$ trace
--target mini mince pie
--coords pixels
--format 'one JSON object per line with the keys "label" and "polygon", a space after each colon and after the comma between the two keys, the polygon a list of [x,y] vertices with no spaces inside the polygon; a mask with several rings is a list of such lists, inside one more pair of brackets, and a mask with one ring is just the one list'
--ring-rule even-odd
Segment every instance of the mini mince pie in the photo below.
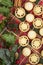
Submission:
{"label": "mini mince pie", "polygon": [[23,18],[26,14],[25,10],[21,7],[18,7],[15,11],[15,16],[18,18]]}
{"label": "mini mince pie", "polygon": [[30,28],[29,24],[26,22],[21,22],[19,25],[19,29],[23,32],[27,32]]}
{"label": "mini mince pie", "polygon": [[32,40],[31,44],[34,49],[39,49],[42,45],[41,40],[38,38],[36,38]]}
{"label": "mini mince pie", "polygon": [[43,25],[43,20],[40,18],[35,18],[33,22],[34,29],[35,28],[40,29]]}
{"label": "mini mince pie", "polygon": [[37,35],[35,31],[31,30],[28,32],[28,36],[31,40],[32,39],[36,38]]}
{"label": "mini mince pie", "polygon": [[29,44],[29,40],[27,36],[24,35],[24,36],[19,37],[19,42],[20,46],[24,47],[28,45]]}
{"label": "mini mince pie", "polygon": [[43,29],[42,27],[39,31],[39,33],[42,37],[43,35]]}
{"label": "mini mince pie", "polygon": [[33,3],[31,2],[26,2],[24,6],[24,7],[27,11],[31,11],[33,8]]}
{"label": "mini mince pie", "polygon": [[43,11],[43,7],[40,5],[36,5],[33,10],[34,14],[37,15],[42,15]]}
{"label": "mini mince pie", "polygon": [[33,22],[34,18],[34,15],[32,14],[27,14],[26,17],[26,21],[30,23]]}
{"label": "mini mince pie", "polygon": [[34,53],[30,55],[29,58],[29,62],[33,65],[37,64],[39,62],[40,58],[38,54]]}
{"label": "mini mince pie", "polygon": [[29,56],[31,53],[31,52],[30,48],[26,47],[25,47],[22,52],[25,57]]}

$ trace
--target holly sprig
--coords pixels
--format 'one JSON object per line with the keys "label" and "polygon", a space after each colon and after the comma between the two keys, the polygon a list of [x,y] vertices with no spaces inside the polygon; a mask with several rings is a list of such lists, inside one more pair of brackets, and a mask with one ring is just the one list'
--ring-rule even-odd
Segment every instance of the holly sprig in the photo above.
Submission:
{"label": "holly sprig", "polygon": [[18,47],[19,46],[15,45],[13,46],[11,51],[8,50],[10,49],[0,49],[0,64],[3,65],[14,65],[14,61],[16,60],[15,57],[15,55],[14,55],[18,48]]}

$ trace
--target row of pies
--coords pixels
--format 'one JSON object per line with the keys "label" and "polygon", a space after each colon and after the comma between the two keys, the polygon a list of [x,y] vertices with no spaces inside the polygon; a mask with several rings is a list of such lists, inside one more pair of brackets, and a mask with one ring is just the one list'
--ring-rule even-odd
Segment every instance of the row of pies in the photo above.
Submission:
{"label": "row of pies", "polygon": [[[32,53],[31,55],[31,51],[29,47],[25,47],[24,49],[23,47],[22,53],[25,57],[29,57],[28,61],[29,59],[29,63],[32,63],[30,64],[34,65],[38,64],[40,60],[40,56],[36,53]],[[41,56],[43,57],[43,49],[41,52]]]}
{"label": "row of pies", "polygon": [[[34,6],[32,2],[27,2],[24,4],[24,8],[20,7],[16,8],[15,12],[15,16],[18,18],[22,18],[25,17],[26,13],[26,12],[27,11],[31,11],[32,10],[34,14],[39,16],[43,14],[43,7],[40,5],[36,5]],[[30,16],[32,16],[31,14]],[[32,1],[33,1],[34,0],[32,0]],[[29,15],[28,14],[28,16],[29,16]],[[34,17],[33,16],[33,18],[34,18]],[[25,11],[25,10],[26,10],[26,11]]]}
{"label": "row of pies", "polygon": [[[42,42],[39,38],[35,38],[31,41],[31,45],[34,49],[38,49],[42,47]],[[19,37],[19,42],[20,46],[24,47],[29,45],[29,40],[27,36],[23,36]]]}
{"label": "row of pies", "polygon": [[[36,33],[35,31],[30,31],[28,30],[30,30],[30,26],[28,22],[22,22],[19,24],[19,28],[21,30],[19,31],[26,32],[29,31],[28,35],[29,38],[32,39],[33,39],[33,36],[35,38],[37,34]],[[40,18],[36,18],[33,23],[34,28],[40,29],[39,32],[40,35],[43,36],[43,20]]]}
{"label": "row of pies", "polygon": [[40,60],[40,56],[36,53],[32,53],[31,55],[31,51],[30,48],[26,47],[25,47],[22,52],[22,53],[25,57],[29,57],[29,59],[28,59],[30,63],[34,65],[35,64],[37,64]]}

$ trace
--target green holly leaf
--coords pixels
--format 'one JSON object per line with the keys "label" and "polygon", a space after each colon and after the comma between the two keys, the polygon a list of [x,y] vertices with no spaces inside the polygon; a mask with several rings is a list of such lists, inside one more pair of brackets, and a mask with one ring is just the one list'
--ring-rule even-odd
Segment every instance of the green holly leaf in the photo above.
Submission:
{"label": "green holly leaf", "polygon": [[6,34],[6,33],[2,35],[2,40],[3,38],[6,42],[6,44],[9,48],[9,46],[14,45],[16,38],[15,36],[11,34]]}
{"label": "green holly leaf", "polygon": [[18,45],[15,45],[13,46],[11,51],[15,53],[17,51],[18,47]]}
{"label": "green holly leaf", "polygon": [[7,6],[8,7],[12,7],[13,6],[13,2],[12,4],[11,0],[0,0],[0,5]]}
{"label": "green holly leaf", "polygon": [[11,57],[10,57],[13,64],[16,59],[14,55],[16,51],[17,53],[18,45],[14,45],[12,48],[11,53],[10,51],[11,55]]}
{"label": "green holly leaf", "polygon": [[37,5],[40,0],[36,0],[35,4],[36,3]]}
{"label": "green holly leaf", "polygon": [[41,58],[40,57],[40,62],[39,63],[43,64],[43,59]]}
{"label": "green holly leaf", "polygon": [[7,55],[6,56],[6,51],[9,52],[9,49],[8,51],[5,49],[0,49],[0,59],[2,59],[6,65],[11,65],[11,63]]}
{"label": "green holly leaf", "polygon": [[4,7],[0,7],[0,14],[1,12],[4,16],[8,16],[10,12],[9,8],[2,6]]}
{"label": "green holly leaf", "polygon": [[3,21],[0,25],[0,34],[1,32],[5,26],[4,22]]}

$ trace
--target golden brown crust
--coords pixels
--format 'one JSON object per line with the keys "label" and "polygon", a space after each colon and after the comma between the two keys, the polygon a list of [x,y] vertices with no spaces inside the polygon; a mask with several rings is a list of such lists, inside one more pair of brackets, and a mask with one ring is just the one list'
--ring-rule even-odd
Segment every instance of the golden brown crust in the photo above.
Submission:
{"label": "golden brown crust", "polygon": [[15,16],[18,18],[23,18],[26,14],[25,10],[23,9],[25,8],[19,7],[15,10]]}
{"label": "golden brown crust", "polygon": [[42,27],[39,31],[39,33],[42,37],[43,35],[43,29]]}
{"label": "golden brown crust", "polygon": [[36,38],[32,40],[31,44],[33,48],[38,49],[42,46],[42,43],[40,39],[38,38]]}
{"label": "golden brown crust", "polygon": [[34,29],[35,28],[40,29],[43,25],[43,20],[40,18],[35,18],[33,22]]}
{"label": "golden brown crust", "polygon": [[28,45],[29,44],[29,40],[27,36],[22,36],[20,37],[19,38],[19,42],[20,46],[24,47]]}
{"label": "golden brown crust", "polygon": [[40,5],[35,5],[34,9],[33,10],[34,14],[37,15],[42,15],[43,13],[43,7]]}
{"label": "golden brown crust", "polygon": [[30,55],[29,58],[29,62],[34,65],[38,63],[40,59],[39,55],[35,53],[34,53]]}
{"label": "golden brown crust", "polygon": [[19,29],[23,32],[27,32],[30,28],[29,24],[26,22],[21,22],[19,25]]}

